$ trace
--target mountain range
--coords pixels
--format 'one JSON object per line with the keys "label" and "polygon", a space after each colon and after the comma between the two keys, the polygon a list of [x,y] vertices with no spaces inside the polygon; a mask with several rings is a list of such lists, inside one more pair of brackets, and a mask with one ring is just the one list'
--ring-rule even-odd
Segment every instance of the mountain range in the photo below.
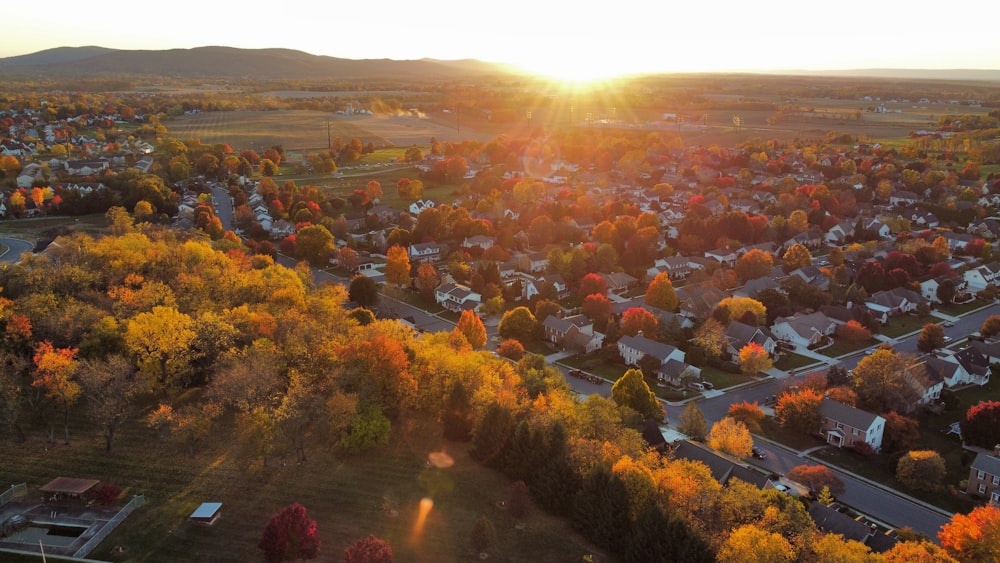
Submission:
{"label": "mountain range", "polygon": [[10,76],[72,77],[102,75],[154,75],[183,78],[336,79],[416,78],[431,79],[451,79],[470,76],[506,74],[512,72],[508,66],[469,59],[448,61],[431,59],[407,60],[377,59],[347,59],[316,55],[296,50],[276,48],[262,49],[246,49],[218,46],[163,50],[123,50],[92,46],[79,47],[60,47],[18,56],[0,58],[0,73]]}
{"label": "mountain range", "polygon": [[[92,46],[79,47],[60,47],[23,55],[0,58],[0,73],[7,76],[68,77],[122,75],[154,75],[181,78],[209,78],[240,79],[244,78],[312,80],[319,79],[383,79],[394,78],[440,80],[456,79],[466,77],[523,74],[508,65],[484,62],[472,59],[452,60],[423,59],[409,60],[381,59],[349,59],[315,55],[298,50],[277,48],[247,49],[219,46],[209,46],[186,49],[152,50],[123,50]],[[1000,69],[855,69],[851,70],[784,70],[765,73],[779,75],[832,76],[900,79],[1000,81]]]}

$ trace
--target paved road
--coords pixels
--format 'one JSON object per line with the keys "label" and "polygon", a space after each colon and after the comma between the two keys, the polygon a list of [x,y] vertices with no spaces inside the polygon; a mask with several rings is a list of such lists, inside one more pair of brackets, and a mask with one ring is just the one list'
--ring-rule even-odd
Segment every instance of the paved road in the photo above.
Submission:
{"label": "paved road", "polygon": [[13,264],[19,261],[22,254],[33,250],[34,244],[20,239],[3,237],[0,240],[0,245],[8,247],[5,253],[0,257],[0,261]]}

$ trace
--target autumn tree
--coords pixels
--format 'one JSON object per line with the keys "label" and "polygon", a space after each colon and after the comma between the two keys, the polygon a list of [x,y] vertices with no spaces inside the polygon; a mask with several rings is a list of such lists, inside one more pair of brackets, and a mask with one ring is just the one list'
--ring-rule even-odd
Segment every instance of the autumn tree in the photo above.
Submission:
{"label": "autumn tree", "polygon": [[682,412],[679,416],[679,422],[678,429],[684,434],[696,440],[704,440],[708,430],[707,422],[703,414],[694,401],[692,401],[687,404]]}
{"label": "autumn tree", "polygon": [[753,440],[747,426],[741,422],[727,416],[712,426],[708,436],[707,444],[714,449],[738,458],[750,457],[753,444]]}
{"label": "autumn tree", "polygon": [[898,542],[893,548],[882,554],[885,563],[958,563],[943,548],[927,540],[908,540]]}
{"label": "autumn tree", "polygon": [[889,348],[881,347],[860,361],[853,371],[853,384],[860,400],[873,412],[885,412],[891,410],[898,412],[909,412],[921,393],[910,382],[906,373],[907,362],[904,356]]}
{"label": "autumn tree", "polygon": [[749,561],[775,563],[795,561],[796,557],[795,549],[789,541],[777,533],[767,531],[753,525],[744,525],[733,531],[723,543],[717,554],[717,561],[724,563],[741,563]]}
{"label": "autumn tree", "polygon": [[856,345],[871,341],[872,337],[871,331],[855,320],[851,320],[846,323],[838,326],[836,332],[837,336],[845,342]]}
{"label": "autumn tree", "polygon": [[786,251],[782,258],[782,269],[787,273],[791,272],[797,269],[812,265],[812,256],[808,248],[801,244],[794,244]]}
{"label": "autumn tree", "polygon": [[915,447],[918,443],[920,436],[920,425],[918,420],[897,413],[892,410],[882,415],[886,420],[882,450],[888,452],[907,450]]}
{"label": "autumn tree", "polygon": [[950,521],[943,526],[937,535],[942,547],[953,557],[960,561],[966,562],[981,561],[995,561],[1000,560],[1000,507],[992,503],[975,508],[968,514],[955,514]]}
{"label": "autumn tree", "polygon": [[946,476],[946,469],[944,460],[937,452],[930,450],[912,450],[898,460],[896,471],[896,477],[905,487],[915,490],[927,490],[931,491],[939,489]]}
{"label": "autumn tree", "polygon": [[962,439],[968,444],[984,448],[991,449],[1000,442],[1000,401],[982,401],[968,409],[965,418],[961,420],[960,426]]}
{"label": "autumn tree", "polygon": [[157,306],[151,312],[138,314],[127,323],[125,334],[126,347],[137,361],[141,372],[149,377],[153,388],[163,390],[176,384],[187,372],[194,356],[193,345],[197,335],[194,329],[194,319],[173,307]]}
{"label": "autumn tree", "polygon": [[581,279],[578,291],[578,293],[581,298],[585,298],[590,295],[596,294],[601,295],[605,295],[608,289],[607,283],[603,277],[595,273],[588,273]]}
{"label": "autumn tree", "polygon": [[498,326],[498,332],[501,337],[507,339],[515,339],[523,342],[535,338],[538,331],[538,324],[534,316],[527,307],[519,306],[509,311],[503,315]]}
{"label": "autumn tree", "polygon": [[754,326],[760,326],[766,324],[766,310],[762,303],[754,299],[746,297],[726,297],[717,304],[711,316],[726,326],[730,321],[735,320]]}
{"label": "autumn tree", "polygon": [[[32,386],[42,389],[46,397],[59,405],[63,411],[65,443],[69,444],[69,414],[70,408],[80,395],[81,389],[75,378],[79,363],[76,359],[77,348],[54,348],[50,342],[44,341],[39,344],[34,355],[35,370],[33,376]],[[49,443],[54,442],[54,426],[50,424]]]}
{"label": "autumn tree", "polygon": [[739,350],[740,369],[745,374],[752,375],[756,375],[769,370],[773,367],[773,363],[767,351],[760,345],[754,342],[750,342]]}
{"label": "autumn tree", "polygon": [[745,402],[731,404],[727,411],[728,416],[735,420],[744,424],[750,432],[757,433],[761,431],[761,423],[766,416],[756,401],[752,403]]}
{"label": "autumn tree", "polygon": [[990,315],[983,323],[980,329],[981,336],[985,338],[990,338],[999,334],[1000,334],[1000,315]]}
{"label": "autumn tree", "polygon": [[393,563],[394,559],[393,551],[390,545],[384,540],[373,535],[367,537],[358,539],[345,549],[344,558],[344,563]]}
{"label": "autumn tree", "polygon": [[928,323],[924,325],[918,338],[917,347],[921,352],[930,353],[939,348],[945,347],[945,336],[943,327],[936,323]]}
{"label": "autumn tree", "polygon": [[334,237],[325,226],[315,224],[302,227],[296,234],[295,252],[298,258],[306,260],[314,266],[322,266],[327,264],[334,251]]}
{"label": "autumn tree", "polygon": [[386,254],[385,275],[386,282],[401,287],[410,285],[410,272],[411,266],[407,250],[401,246],[393,246],[388,249]]}
{"label": "autumn tree", "polygon": [[663,409],[643,378],[642,372],[637,369],[629,369],[615,382],[612,388],[612,398],[617,404],[629,407],[636,411],[645,419],[663,420]]}
{"label": "autumn tree", "polygon": [[283,561],[316,559],[319,554],[320,543],[316,521],[308,518],[306,508],[298,503],[294,503],[280,511],[270,519],[258,544],[259,548],[264,551],[265,559],[270,563],[279,563]]}
{"label": "autumn tree", "polygon": [[664,272],[659,272],[649,284],[645,293],[644,300],[647,305],[672,312],[676,310],[679,303],[677,295],[669,276]]}
{"label": "autumn tree", "polygon": [[787,473],[787,478],[805,486],[811,490],[817,492],[826,487],[835,495],[844,494],[845,488],[843,481],[831,470],[828,467],[820,465],[801,465],[793,468]]}
{"label": "autumn tree", "polygon": [[747,251],[738,259],[734,267],[735,272],[743,282],[758,278],[765,277],[770,274],[774,264],[772,255],[760,249],[755,248]]}
{"label": "autumn tree", "polygon": [[620,327],[621,333],[630,336],[635,336],[640,333],[651,337],[655,335],[659,324],[657,318],[646,309],[638,307],[634,307],[627,310],[622,314]]}
{"label": "autumn tree", "polygon": [[378,300],[378,287],[376,282],[370,278],[362,274],[355,274],[349,283],[348,294],[350,300],[363,307],[369,308],[375,305]]}
{"label": "autumn tree", "polygon": [[487,331],[480,317],[473,310],[464,310],[461,315],[453,331],[454,332],[463,336],[473,349],[481,348],[486,345],[487,339]]}
{"label": "autumn tree", "polygon": [[802,209],[797,209],[792,211],[787,219],[786,226],[791,234],[798,234],[807,230],[809,226],[807,214]]}
{"label": "autumn tree", "polygon": [[776,418],[782,427],[807,434],[811,434],[820,430],[821,416],[819,410],[823,397],[820,393],[810,388],[804,388],[796,392],[785,393],[779,399],[775,409]]}
{"label": "autumn tree", "polygon": [[522,344],[517,339],[507,339],[502,341],[497,348],[497,354],[501,356],[515,361],[519,361],[524,356],[525,350]]}
{"label": "autumn tree", "polygon": [[410,359],[402,343],[389,335],[379,332],[366,330],[361,337],[353,340],[339,349],[341,364],[341,381],[346,391],[357,393],[364,404],[379,405],[384,411],[394,417],[415,396],[417,384],[410,370]]}
{"label": "autumn tree", "polygon": [[83,395],[86,399],[88,416],[100,426],[105,442],[105,449],[109,454],[112,450],[113,440],[118,430],[129,418],[133,412],[135,400],[142,390],[142,385],[136,376],[132,365],[127,359],[119,355],[114,355],[103,359],[88,359],[81,362],[78,377]]}
{"label": "autumn tree", "polygon": [[602,331],[606,326],[613,312],[613,309],[610,301],[606,296],[594,294],[588,296],[583,300],[582,307],[583,313],[589,318],[594,321],[595,328]]}

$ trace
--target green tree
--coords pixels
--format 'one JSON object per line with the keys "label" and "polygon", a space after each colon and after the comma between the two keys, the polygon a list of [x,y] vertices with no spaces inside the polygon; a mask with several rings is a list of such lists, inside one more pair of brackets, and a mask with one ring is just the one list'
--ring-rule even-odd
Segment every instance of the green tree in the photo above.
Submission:
{"label": "green tree", "polygon": [[375,281],[362,274],[356,274],[351,280],[349,286],[348,295],[350,300],[363,307],[369,308],[375,305],[378,300],[378,288]]}
{"label": "green tree", "polygon": [[706,419],[694,401],[688,403],[680,415],[678,429],[684,434],[696,440],[704,440],[708,429]]}
{"label": "green tree", "polygon": [[314,266],[322,266],[327,264],[335,249],[333,236],[324,225],[309,225],[300,229],[296,235],[295,251],[299,258],[304,259]]}
{"label": "green tree", "polygon": [[641,371],[637,369],[629,369],[615,382],[612,388],[612,398],[617,404],[629,407],[636,411],[645,419],[663,420],[663,409],[644,379]]}
{"label": "green tree", "polygon": [[501,337],[505,339],[516,339],[522,341],[531,340],[537,336],[538,328],[538,324],[534,316],[528,308],[523,306],[519,306],[509,311],[503,315],[498,326],[498,332]]}
{"label": "green tree", "polygon": [[915,490],[938,490],[946,477],[946,468],[944,460],[936,451],[928,450],[912,450],[898,460],[896,471],[896,477],[907,488]]}
{"label": "green tree", "polygon": [[349,451],[358,452],[387,444],[391,428],[391,423],[378,407],[373,406],[362,409],[354,415],[349,428],[341,438],[340,445]]}
{"label": "green tree", "polygon": [[647,305],[668,311],[674,311],[677,309],[679,302],[676,292],[669,277],[664,271],[655,276],[648,286],[644,298]]}

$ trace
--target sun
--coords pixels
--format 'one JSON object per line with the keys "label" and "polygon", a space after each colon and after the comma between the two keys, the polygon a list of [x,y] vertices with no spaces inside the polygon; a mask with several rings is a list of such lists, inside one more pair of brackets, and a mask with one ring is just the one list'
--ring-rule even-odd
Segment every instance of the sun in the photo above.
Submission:
{"label": "sun", "polygon": [[540,78],[565,85],[579,88],[586,87],[610,80],[622,77],[623,73],[614,69],[575,60],[564,60],[560,61],[534,61],[530,63],[520,65],[523,70]]}

